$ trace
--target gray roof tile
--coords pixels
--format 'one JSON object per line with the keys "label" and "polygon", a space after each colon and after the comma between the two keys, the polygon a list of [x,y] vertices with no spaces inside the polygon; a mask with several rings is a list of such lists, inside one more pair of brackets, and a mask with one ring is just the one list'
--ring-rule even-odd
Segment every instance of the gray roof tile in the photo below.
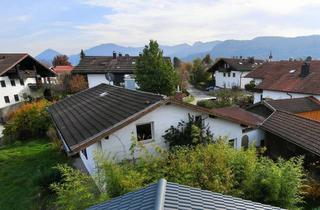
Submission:
{"label": "gray roof tile", "polygon": [[[175,183],[167,182],[162,178],[157,184],[153,184],[140,190],[133,192],[127,194],[98,205],[89,208],[88,210],[114,210],[123,209],[140,210],[142,209],[157,210],[161,209],[166,210],[188,210],[192,209],[207,210],[218,210],[226,209],[231,210],[235,209],[251,210],[255,209],[268,210],[280,209],[280,208],[254,202],[212,192],[177,184]],[[156,201],[160,196],[164,196],[164,203],[160,207]],[[164,189],[159,192],[159,188]],[[146,199],[147,197],[151,199]]]}

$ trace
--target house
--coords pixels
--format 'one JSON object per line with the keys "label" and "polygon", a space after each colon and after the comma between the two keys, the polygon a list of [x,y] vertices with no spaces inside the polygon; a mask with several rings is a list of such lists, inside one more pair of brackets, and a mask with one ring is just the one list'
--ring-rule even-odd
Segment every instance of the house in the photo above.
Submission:
{"label": "house", "polygon": [[247,74],[261,65],[265,61],[261,60],[254,59],[254,57],[244,58],[221,58],[216,61],[207,71],[212,73],[214,79],[214,83],[215,87],[220,88],[231,88],[238,87],[244,89],[246,84],[249,84],[252,79],[246,78]]}
{"label": "house", "polygon": [[45,66],[39,62],[31,56],[25,53],[14,54],[6,53],[0,53],[0,109],[9,106],[13,105],[22,101],[28,96],[36,96],[43,95],[43,92],[39,93],[40,88],[51,82],[48,78],[55,76],[55,73]]}
{"label": "house", "polygon": [[52,67],[51,68],[57,75],[65,73],[71,73],[74,67],[71,65],[60,65]]}
{"label": "house", "polygon": [[133,138],[143,143],[150,152],[154,152],[154,144],[166,150],[168,147],[164,140],[163,136],[166,130],[173,126],[177,126],[181,120],[188,121],[190,115],[194,116],[210,127],[210,130],[216,138],[227,136],[230,144],[236,148],[245,147],[252,143],[259,145],[264,136],[263,132],[257,126],[263,122],[264,118],[258,115],[239,108],[225,108],[214,110],[207,109],[168,98],[164,96],[105,84],[101,84],[76,94],[56,103],[49,108],[49,112],[54,122],[67,154],[71,156],[79,153],[84,164],[90,173],[94,173],[95,166],[94,159],[94,155],[95,151],[99,151],[109,154],[119,160],[127,159],[131,157],[130,152],[130,148]]}
{"label": "house", "polygon": [[246,75],[246,79],[252,78],[256,85],[256,89],[254,95],[254,103],[261,101],[266,98],[275,99],[283,99],[304,97],[309,96],[313,96],[318,99],[320,99],[320,61],[315,60],[306,62],[304,61],[282,61],[268,62],[258,67],[253,71]]}
{"label": "house", "polygon": [[254,210],[258,209],[263,210],[281,209],[279,207],[275,207],[268,205],[250,201],[209,191],[178,184],[176,183],[168,182],[164,179],[160,179],[158,182],[136,191],[128,193],[122,196],[117,197],[109,201],[88,208],[88,210],[114,210],[123,209],[138,210],[142,209],[155,210],[168,210],[201,209],[212,210],[229,209]]}
{"label": "house", "polygon": [[306,163],[312,163],[320,159],[320,121],[317,117],[320,110],[320,101],[312,96],[308,96],[310,97],[288,99],[272,100],[265,100],[250,107],[247,110],[266,118],[260,127],[265,133],[265,138],[263,143],[267,149],[267,155],[273,158],[283,157],[284,158],[288,158],[301,155],[305,156]]}

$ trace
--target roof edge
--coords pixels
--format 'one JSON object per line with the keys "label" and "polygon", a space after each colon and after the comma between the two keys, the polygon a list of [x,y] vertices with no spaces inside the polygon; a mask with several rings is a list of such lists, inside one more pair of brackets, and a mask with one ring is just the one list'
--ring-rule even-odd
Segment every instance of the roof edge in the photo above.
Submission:
{"label": "roof edge", "polygon": [[155,202],[155,206],[154,210],[164,210],[165,197],[167,181],[163,178],[162,178],[158,181],[157,192],[157,197]]}

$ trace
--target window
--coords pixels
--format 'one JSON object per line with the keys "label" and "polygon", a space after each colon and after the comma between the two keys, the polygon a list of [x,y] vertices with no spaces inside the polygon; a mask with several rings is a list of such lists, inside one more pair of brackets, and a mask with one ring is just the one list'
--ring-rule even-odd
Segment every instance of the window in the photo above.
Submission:
{"label": "window", "polygon": [[1,82],[0,80],[1,86],[2,87],[6,87],[6,84],[4,80],[2,80]]}
{"label": "window", "polygon": [[87,160],[88,158],[86,149],[82,149],[84,150],[81,150],[82,154],[84,155]]}
{"label": "window", "polygon": [[231,75],[230,71],[228,74],[228,77],[232,76]]}
{"label": "window", "polygon": [[230,139],[228,142],[228,144],[232,147],[236,146],[235,145],[235,140],[237,139]]}
{"label": "window", "polygon": [[10,101],[9,96],[4,96],[5,103],[10,103]]}
{"label": "window", "polygon": [[20,85],[24,86],[24,80],[22,79],[18,80],[20,81]]}
{"label": "window", "polygon": [[20,95],[16,94],[14,96],[15,101],[18,102],[19,100],[19,96]]}
{"label": "window", "polygon": [[226,77],[226,73],[223,73],[223,77]]}
{"label": "window", "polygon": [[244,135],[242,138],[241,143],[241,147],[245,148],[243,149],[248,149],[249,143],[249,139],[248,135]]}
{"label": "window", "polygon": [[16,80],[10,80],[12,86],[16,86],[15,81]]}
{"label": "window", "polygon": [[235,75],[237,74],[233,73],[233,77],[237,76]]}
{"label": "window", "polygon": [[141,124],[136,126],[137,133],[137,137],[138,141],[149,140],[153,139],[153,124],[151,123],[147,123],[145,124]]}

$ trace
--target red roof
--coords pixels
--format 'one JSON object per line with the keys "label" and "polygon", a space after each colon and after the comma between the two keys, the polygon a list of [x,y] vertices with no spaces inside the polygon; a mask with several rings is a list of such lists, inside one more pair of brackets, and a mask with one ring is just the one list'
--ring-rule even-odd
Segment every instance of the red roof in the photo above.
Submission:
{"label": "red roof", "polygon": [[248,78],[253,78],[262,79],[262,81],[256,88],[258,89],[269,90],[298,93],[313,94],[320,95],[320,61],[316,60],[310,62],[310,72],[307,76],[303,77],[300,76],[301,70],[301,66],[303,65],[303,61],[285,61],[269,62],[262,65],[257,68],[246,76]]}
{"label": "red roof", "polygon": [[238,107],[226,107],[224,108],[212,109],[211,111],[213,115],[235,122],[249,126],[256,126],[262,123],[264,119],[264,118],[253,113],[245,110]]}
{"label": "red roof", "polygon": [[57,74],[62,73],[67,73],[72,71],[74,67],[71,65],[65,65],[63,66],[56,66],[52,68],[54,72],[55,71]]}

